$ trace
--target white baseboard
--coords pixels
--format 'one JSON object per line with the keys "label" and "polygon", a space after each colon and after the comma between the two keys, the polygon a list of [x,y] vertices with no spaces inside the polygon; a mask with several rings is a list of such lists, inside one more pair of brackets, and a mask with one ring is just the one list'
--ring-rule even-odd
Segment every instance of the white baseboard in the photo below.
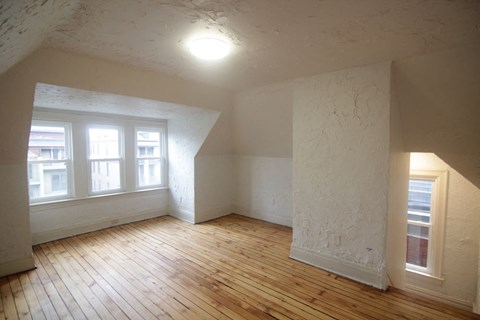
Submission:
{"label": "white baseboard", "polygon": [[290,257],[294,259],[320,268],[345,277],[383,290],[387,288],[386,276],[379,272],[374,271],[358,265],[353,264],[350,262],[339,259],[335,257],[325,255],[302,248],[292,246],[291,248]]}
{"label": "white baseboard", "polygon": [[195,215],[194,213],[187,210],[185,210],[177,208],[169,208],[168,213],[169,211],[169,215],[176,218],[189,223],[192,224],[196,223],[194,219]]}
{"label": "white baseboard", "polygon": [[448,296],[442,294],[437,292],[426,289],[413,285],[409,284],[405,284],[404,290],[410,292],[417,294],[426,298],[432,299],[459,308],[469,311],[473,311],[473,303]]}
{"label": "white baseboard", "polygon": [[102,219],[72,226],[64,227],[56,229],[32,233],[32,244],[38,244],[60,239],[76,235],[108,228],[114,226],[161,216],[166,215],[166,212],[162,212],[159,210],[155,210],[151,211],[145,211],[129,216],[116,218],[112,217]]}
{"label": "white baseboard", "polygon": [[249,210],[238,206],[234,206],[232,212],[236,213],[237,214],[256,219],[272,223],[281,225],[283,226],[292,227],[292,217],[276,216],[278,215],[268,214],[259,214],[253,213]]}
{"label": "white baseboard", "polygon": [[33,269],[35,268],[35,264],[34,261],[33,256],[32,256],[12,261],[6,262],[0,264],[0,277],[1,277],[21,272]]}

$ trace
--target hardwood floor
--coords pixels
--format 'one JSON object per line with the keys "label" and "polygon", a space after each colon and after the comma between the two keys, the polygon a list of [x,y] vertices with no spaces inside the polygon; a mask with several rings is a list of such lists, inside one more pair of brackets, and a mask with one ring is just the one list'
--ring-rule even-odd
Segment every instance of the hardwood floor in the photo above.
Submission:
{"label": "hardwood floor", "polygon": [[398,290],[383,292],[301,263],[288,258],[291,239],[291,229],[236,215],[232,215],[198,225],[191,225],[170,217],[162,217],[112,228],[35,246],[33,251],[38,269],[0,279],[0,319],[193,319],[479,319],[474,314],[435,302],[404,294]]}

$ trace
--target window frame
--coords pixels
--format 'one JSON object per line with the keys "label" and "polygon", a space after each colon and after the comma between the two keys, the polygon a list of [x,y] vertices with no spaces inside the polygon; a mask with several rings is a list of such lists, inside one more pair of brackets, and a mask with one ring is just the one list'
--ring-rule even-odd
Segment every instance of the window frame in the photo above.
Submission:
{"label": "window frame", "polygon": [[[151,126],[135,126],[134,131],[134,150],[135,172],[135,190],[142,190],[162,187],[166,187],[167,183],[167,152],[166,147],[167,131],[165,125]],[[140,186],[139,167],[139,160],[143,160],[145,159],[160,160],[160,183],[142,186]],[[146,154],[142,156],[137,155],[138,144],[137,133],[140,131],[142,131],[159,133],[159,140],[160,156],[150,156]]]}
{"label": "window frame", "polygon": [[[71,155],[70,176],[70,197],[43,198],[29,202],[31,206],[92,199],[99,197],[106,197],[139,192],[148,192],[168,188],[168,126],[168,121],[164,119],[154,119],[110,114],[54,109],[34,106],[32,121],[39,121],[58,123],[70,123],[69,139]],[[87,172],[90,168],[87,157],[88,139],[88,133],[87,129],[90,125],[107,126],[121,128],[123,132],[121,146],[123,152],[122,189],[109,190],[103,193],[89,193],[89,189],[92,184],[89,180]],[[136,188],[135,145],[135,127],[162,129],[163,135],[163,164],[162,185],[140,189]],[[27,173],[30,168],[26,168]]]}
{"label": "window frame", "polygon": [[[72,199],[75,197],[74,186],[74,178],[73,169],[74,165],[73,158],[72,124],[73,123],[59,120],[54,120],[32,119],[30,127],[28,151],[30,147],[30,139],[31,129],[33,126],[54,127],[63,127],[64,129],[65,138],[64,159],[36,160],[29,160],[27,154],[27,173],[29,196],[29,203],[34,204],[64,200],[68,199]],[[28,174],[30,171],[30,164],[44,164],[46,163],[65,163],[67,179],[67,190],[66,194],[38,197],[32,199],[30,196],[30,178]]]}
{"label": "window frame", "polygon": [[[406,270],[417,273],[425,274],[437,278],[441,278],[443,258],[443,254],[445,227],[446,201],[447,193],[447,187],[448,171],[410,171],[410,175],[409,180],[428,180],[433,182],[432,187],[431,197],[430,216],[427,258],[427,267],[422,267],[414,264],[406,263]],[[408,221],[408,210],[407,213],[407,225],[416,225],[423,226],[427,224],[413,221]],[[407,235],[408,238],[408,230]]]}
{"label": "window frame", "polygon": [[[125,190],[125,130],[124,126],[105,124],[92,122],[86,124],[85,128],[86,140],[86,151],[85,151],[87,167],[87,192],[89,196],[94,196],[112,194],[126,191]],[[91,129],[113,129],[118,130],[118,146],[119,158],[90,158],[90,139],[89,130]],[[108,161],[119,161],[119,171],[120,187],[118,188],[97,191],[93,191],[92,167],[92,163],[96,162],[100,164],[100,162],[105,162]]]}

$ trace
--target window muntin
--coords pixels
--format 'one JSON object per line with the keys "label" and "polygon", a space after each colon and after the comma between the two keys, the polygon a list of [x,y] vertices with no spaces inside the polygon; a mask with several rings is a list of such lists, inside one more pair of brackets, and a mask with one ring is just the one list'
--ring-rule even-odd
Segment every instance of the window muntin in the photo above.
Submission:
{"label": "window muntin", "polygon": [[105,126],[90,126],[87,131],[88,165],[89,177],[89,194],[95,194],[110,193],[116,191],[121,191],[123,188],[123,142],[123,131],[121,127]]}
{"label": "window muntin", "polygon": [[165,159],[164,148],[164,140],[165,136],[163,128],[136,128],[135,133],[135,160],[137,169],[136,172],[136,184],[137,188],[149,188],[163,185],[164,173],[164,163]]}
{"label": "window muntin", "polygon": [[62,122],[33,120],[30,131],[28,153],[28,172],[29,192],[30,202],[34,203],[38,202],[51,201],[69,198],[72,196],[72,178],[71,169],[72,163],[71,154],[71,124]]}
{"label": "window muntin", "polygon": [[[67,171],[60,172],[53,170],[58,168],[50,166],[53,178],[48,178],[45,183],[52,187],[56,195],[38,198],[40,194],[38,175],[40,161],[35,162],[30,152],[28,171],[30,186],[31,204],[38,204],[74,198],[81,199],[99,195],[105,195],[147,190],[168,186],[167,127],[166,121],[135,118],[128,118],[86,113],[82,114],[64,113],[57,111],[39,109],[33,111],[32,125],[48,126],[52,123],[56,126],[69,125],[65,132],[67,143],[63,145],[51,146],[37,152],[36,158],[42,157],[42,161],[54,162],[58,163],[66,162]],[[89,134],[89,128],[114,129],[119,129],[119,149],[110,148],[108,153],[99,146],[93,146],[90,153]],[[149,147],[136,150],[136,130],[160,132],[160,149]],[[95,180],[91,180],[91,172],[97,173],[101,171],[110,176],[118,164],[120,165],[120,188],[118,183]],[[146,178],[150,184],[139,188],[137,180],[138,173],[137,158],[144,167]],[[66,184],[68,189],[68,195],[59,194]],[[149,163],[142,161],[144,157],[149,158]],[[158,170],[160,170],[160,183],[156,184],[159,175]],[[112,156],[116,158],[108,158]]]}
{"label": "window muntin", "polygon": [[406,264],[407,270],[417,271],[439,277],[441,276],[441,271],[443,239],[446,185],[446,172],[425,171],[423,172],[412,172],[410,176],[408,197],[407,240],[407,251]]}

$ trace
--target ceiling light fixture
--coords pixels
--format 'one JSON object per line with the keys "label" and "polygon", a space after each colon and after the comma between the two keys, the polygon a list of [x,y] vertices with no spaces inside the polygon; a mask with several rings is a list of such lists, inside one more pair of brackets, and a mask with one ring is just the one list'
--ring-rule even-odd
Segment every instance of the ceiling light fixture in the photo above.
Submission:
{"label": "ceiling light fixture", "polygon": [[225,41],[221,39],[217,38],[209,37],[203,38],[197,38],[190,42],[189,47],[190,52],[195,56],[201,59],[206,60],[218,60],[224,58],[230,51],[230,45]]}

